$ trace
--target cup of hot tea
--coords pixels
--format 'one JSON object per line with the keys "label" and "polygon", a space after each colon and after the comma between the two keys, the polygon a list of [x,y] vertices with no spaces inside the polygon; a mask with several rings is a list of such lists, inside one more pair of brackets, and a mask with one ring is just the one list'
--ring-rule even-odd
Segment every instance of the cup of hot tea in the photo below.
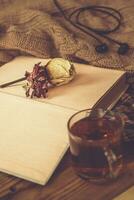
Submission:
{"label": "cup of hot tea", "polygon": [[121,115],[112,111],[105,110],[101,109],[86,109],[76,113],[69,119],[68,124],[69,139],[70,145],[70,150],[72,162],[72,165],[76,173],[81,177],[87,179],[91,181],[100,182],[104,182],[108,180],[113,180],[120,176],[124,170],[123,152],[122,148],[123,136],[123,121]]}

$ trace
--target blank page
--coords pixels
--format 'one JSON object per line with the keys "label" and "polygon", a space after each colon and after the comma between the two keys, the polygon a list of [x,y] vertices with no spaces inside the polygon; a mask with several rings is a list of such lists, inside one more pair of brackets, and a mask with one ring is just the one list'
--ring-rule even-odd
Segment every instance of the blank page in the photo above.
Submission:
{"label": "blank page", "polygon": [[74,113],[74,111],[63,108],[58,107],[54,105],[44,104],[31,100],[2,93],[0,93],[0,171],[1,171],[32,181],[37,183],[44,184],[49,178],[64,154],[68,146],[67,123],[68,118]]}

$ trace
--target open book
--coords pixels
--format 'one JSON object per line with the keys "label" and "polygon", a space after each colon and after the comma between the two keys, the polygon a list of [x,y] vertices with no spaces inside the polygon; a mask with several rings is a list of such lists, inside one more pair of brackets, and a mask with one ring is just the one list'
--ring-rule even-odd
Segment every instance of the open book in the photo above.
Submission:
{"label": "open book", "polygon": [[[24,81],[2,89],[0,89],[0,167],[0,171],[38,183],[42,185],[46,183],[54,171],[68,147],[67,122],[70,116],[77,111],[88,108],[97,107],[109,108],[114,104],[126,89],[127,85],[125,79],[125,72],[114,70],[104,69],[82,64],[78,64],[74,64],[77,73],[75,79],[68,84],[50,89],[48,93],[48,98],[44,99],[36,99],[36,100],[25,97],[25,92],[23,87]],[[48,60],[37,58],[20,56],[0,68],[0,84],[14,80],[23,77],[26,71],[32,72],[34,64],[41,62],[44,64],[48,62]]]}

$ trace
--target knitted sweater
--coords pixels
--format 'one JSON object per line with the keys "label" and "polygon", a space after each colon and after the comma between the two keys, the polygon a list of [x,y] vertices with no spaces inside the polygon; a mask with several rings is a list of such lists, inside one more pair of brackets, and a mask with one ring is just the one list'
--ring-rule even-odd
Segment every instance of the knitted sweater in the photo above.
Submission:
{"label": "knitted sweater", "polygon": [[[123,17],[123,21],[119,30],[108,35],[111,37],[122,42],[126,42],[130,45],[130,49],[127,55],[117,55],[117,46],[109,43],[110,47],[109,51],[104,54],[96,53],[95,48],[98,42],[88,35],[82,32],[73,26],[67,21],[64,18],[57,8],[52,0],[0,0],[0,66],[19,55],[31,55],[42,58],[58,57],[62,57],[79,62],[84,62],[101,67],[116,68],[130,72],[134,71],[133,61],[134,63],[134,22],[134,14],[133,10],[134,2],[133,0],[125,1],[127,0],[120,0],[116,1],[106,0],[58,0],[67,15],[74,9],[84,6],[91,5],[98,5],[109,6],[119,10]],[[105,14],[98,18],[95,12],[88,13],[84,13],[82,16],[82,21],[95,27],[110,27],[114,22]]]}

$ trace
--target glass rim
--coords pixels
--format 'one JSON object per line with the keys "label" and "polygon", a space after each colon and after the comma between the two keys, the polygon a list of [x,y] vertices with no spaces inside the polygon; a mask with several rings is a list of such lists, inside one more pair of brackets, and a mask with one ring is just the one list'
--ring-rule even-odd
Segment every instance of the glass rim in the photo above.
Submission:
{"label": "glass rim", "polygon": [[[108,111],[104,113],[106,114],[109,110],[110,111],[116,113],[118,113],[121,120],[122,121],[122,120],[121,117],[120,112],[115,112],[109,109],[99,108],[86,108],[88,109],[84,109],[76,112],[68,119],[67,126],[70,136],[77,138],[82,139],[82,138],[76,135],[75,135],[72,133],[70,123],[73,117],[74,117],[80,113],[88,111],[92,112],[90,111],[95,110],[102,109],[104,111]],[[101,142],[108,140],[106,139],[99,139],[101,140],[97,140],[96,143],[100,141],[103,141]],[[96,142],[95,141],[91,139],[89,140],[89,139],[86,141],[90,142],[94,142],[92,141]],[[122,122],[121,123],[119,127],[120,129],[122,125],[123,128],[123,122]],[[99,117],[100,119],[103,118],[104,114],[102,117]],[[84,118],[83,116],[82,120]]]}
{"label": "glass rim", "polygon": [[69,131],[71,132],[70,129],[70,125],[69,127],[70,122],[74,116],[76,116],[78,114],[83,112],[87,110],[92,110],[94,108],[88,108],[90,109],[86,109],[80,110],[76,112],[68,119],[67,126]]}

